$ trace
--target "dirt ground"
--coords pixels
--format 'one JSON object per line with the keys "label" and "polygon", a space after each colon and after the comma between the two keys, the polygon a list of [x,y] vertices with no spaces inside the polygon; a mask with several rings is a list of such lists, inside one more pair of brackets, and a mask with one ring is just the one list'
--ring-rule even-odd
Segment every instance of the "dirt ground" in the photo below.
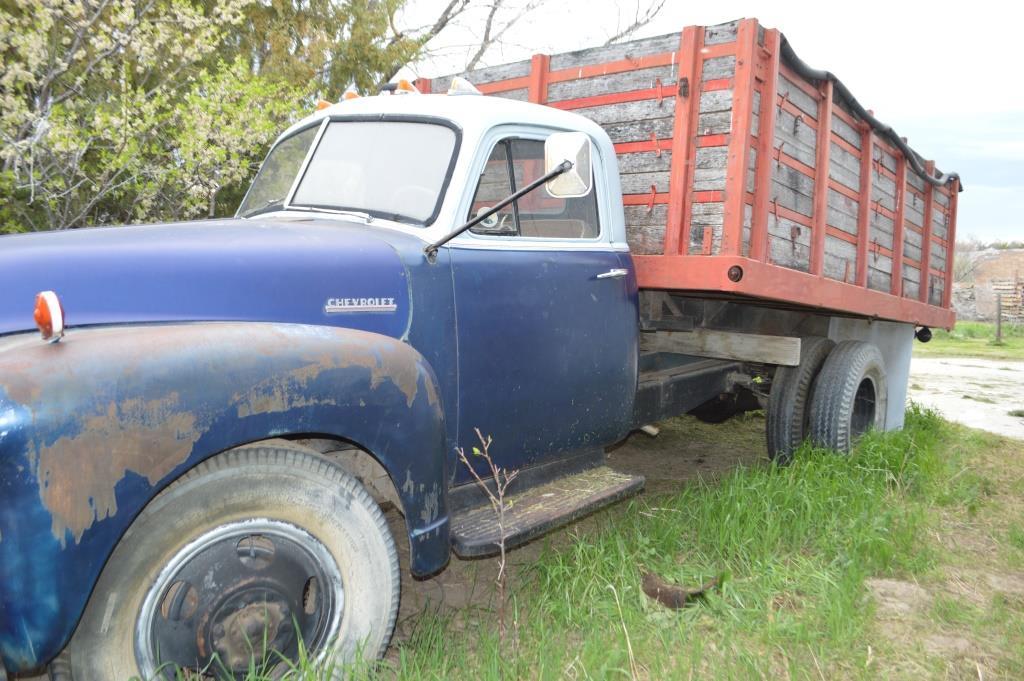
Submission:
{"label": "dirt ground", "polygon": [[989,360],[977,358],[915,358],[911,362],[909,398],[920,404],[935,409],[951,420],[976,428],[1015,438],[1024,439],[1024,363],[1005,360]]}
{"label": "dirt ground", "polygon": [[[747,439],[729,437],[736,431],[729,428],[730,423],[714,426],[702,424],[692,417],[684,417],[660,423],[661,431],[655,438],[638,431],[608,452],[608,464],[617,470],[646,477],[645,495],[670,493],[688,481],[701,477],[708,479],[741,465],[752,465],[768,460],[763,441],[764,418],[759,413],[739,417],[754,422],[741,429]],[[408,544],[398,541],[403,577],[401,607],[395,634],[389,656],[394,656],[399,645],[411,636],[417,616],[429,608],[443,613],[468,607],[490,608],[494,592],[493,584],[497,573],[497,561],[493,559],[463,560],[453,555],[447,569],[435,577],[422,581],[413,579],[408,572]],[[598,524],[601,513],[616,513],[614,506],[509,553],[510,585],[515,583],[518,572],[535,561],[545,545],[557,545],[570,542],[579,534]],[[404,533],[400,517],[393,510],[389,516],[396,538]],[[751,431],[758,437],[749,438]]]}

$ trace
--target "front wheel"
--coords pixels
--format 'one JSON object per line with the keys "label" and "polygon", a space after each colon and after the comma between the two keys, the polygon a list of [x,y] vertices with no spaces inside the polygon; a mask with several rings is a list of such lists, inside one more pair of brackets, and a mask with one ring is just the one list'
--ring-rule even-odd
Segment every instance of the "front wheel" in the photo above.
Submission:
{"label": "front wheel", "polygon": [[369,660],[381,656],[389,641],[398,610],[400,578],[396,549],[382,513],[365,489],[350,474],[312,452],[286,444],[237,448],[204,462],[167,488],[150,503],[121,540],[105,568],[68,649],[74,681],[117,679],[244,678],[252,659],[273,679],[298,657],[300,645],[312,659],[328,659],[337,666],[361,656]]}

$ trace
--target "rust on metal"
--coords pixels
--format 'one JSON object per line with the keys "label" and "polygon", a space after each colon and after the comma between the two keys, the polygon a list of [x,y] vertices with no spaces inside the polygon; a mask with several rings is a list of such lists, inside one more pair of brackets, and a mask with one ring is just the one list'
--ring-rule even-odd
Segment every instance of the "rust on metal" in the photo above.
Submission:
{"label": "rust on metal", "polygon": [[162,398],[146,401],[133,398],[120,403],[110,403],[104,412],[83,418],[81,432],[74,436],[65,436],[38,450],[38,477],[41,501],[52,514],[52,533],[63,543],[69,530],[76,543],[93,523],[114,515],[117,511],[114,486],[131,470],[146,478],[152,486],[187,459],[199,434],[194,415],[183,410],[177,393]]}
{"label": "rust on metal", "polygon": [[[405,406],[410,408],[419,393],[422,376],[427,403],[439,410],[437,388],[418,353],[398,341],[362,331],[296,325],[215,323],[102,328],[75,332],[59,344],[19,343],[18,352],[0,353],[0,392],[29,411],[35,424],[45,424],[43,435],[35,437],[24,457],[38,479],[40,501],[52,516],[52,533],[64,546],[68,533],[76,544],[94,523],[117,514],[116,485],[132,471],[154,486],[189,459],[198,440],[225,410],[242,417],[335,402],[332,392],[312,389],[312,383],[327,372],[356,368],[368,372],[370,391],[392,384],[400,393]],[[211,376],[211,382],[181,379],[191,373]],[[212,404],[210,389],[229,391]]]}

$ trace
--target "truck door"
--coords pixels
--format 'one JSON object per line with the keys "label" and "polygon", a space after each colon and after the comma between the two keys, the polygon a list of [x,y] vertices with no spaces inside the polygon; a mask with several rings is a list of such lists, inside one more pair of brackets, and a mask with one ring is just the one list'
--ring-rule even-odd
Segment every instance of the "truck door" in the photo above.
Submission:
{"label": "truck door", "polygon": [[[635,277],[628,253],[616,250],[601,220],[599,193],[606,190],[599,158],[595,155],[595,183],[587,197],[564,199],[551,197],[542,186],[451,243],[459,362],[459,445],[468,449],[478,443],[474,428],[493,437],[492,455],[501,466],[517,470],[583,449],[608,445],[625,435],[630,426],[637,376],[637,310]],[[473,216],[544,173],[544,139],[519,136],[497,140],[483,166],[469,212]],[[464,466],[456,464],[456,480],[469,478]]]}

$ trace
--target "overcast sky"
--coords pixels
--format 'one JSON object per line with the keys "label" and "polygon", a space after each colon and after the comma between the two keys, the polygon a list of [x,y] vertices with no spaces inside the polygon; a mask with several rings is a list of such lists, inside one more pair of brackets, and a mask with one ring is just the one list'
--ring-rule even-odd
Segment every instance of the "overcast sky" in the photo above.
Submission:
{"label": "overcast sky", "polygon": [[[935,160],[939,169],[959,171],[966,189],[960,196],[958,230],[960,237],[974,236],[983,240],[1024,240],[1024,42],[1016,3],[979,1],[941,2],[865,1],[841,4],[824,1],[761,2],[734,0],[691,2],[669,0],[659,17],[636,37],[676,32],[688,25],[711,25],[742,17],[757,17],[765,26],[782,29],[799,56],[811,66],[836,73],[866,108],[873,109],[877,118],[894,127],[923,157]],[[557,53],[600,44],[620,26],[629,24],[637,0],[551,0],[509,32],[501,50],[488,54],[487,65],[523,59],[535,52]],[[465,63],[465,51],[454,44],[472,42],[472,35],[449,34],[446,42],[454,48],[415,68],[423,76],[442,75]],[[430,12],[448,0],[418,0],[416,10]],[[474,19],[466,29],[478,30],[480,19]]]}

